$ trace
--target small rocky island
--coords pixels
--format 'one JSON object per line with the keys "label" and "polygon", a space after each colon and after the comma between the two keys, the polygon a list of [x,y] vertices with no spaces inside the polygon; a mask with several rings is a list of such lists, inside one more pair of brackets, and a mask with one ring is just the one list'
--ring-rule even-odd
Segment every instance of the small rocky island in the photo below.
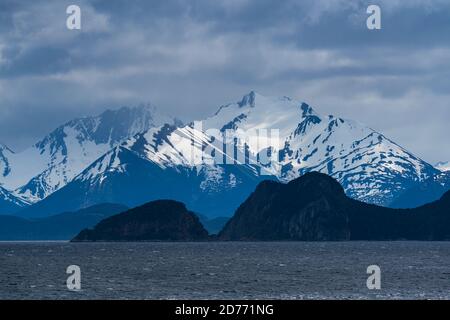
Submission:
{"label": "small rocky island", "polygon": [[198,217],[192,212],[188,211],[184,204],[176,201],[168,200],[157,200],[129,210],[101,221],[92,229],[86,229],[80,232],[71,242],[94,241],[201,241],[209,239],[208,233],[201,224]]}

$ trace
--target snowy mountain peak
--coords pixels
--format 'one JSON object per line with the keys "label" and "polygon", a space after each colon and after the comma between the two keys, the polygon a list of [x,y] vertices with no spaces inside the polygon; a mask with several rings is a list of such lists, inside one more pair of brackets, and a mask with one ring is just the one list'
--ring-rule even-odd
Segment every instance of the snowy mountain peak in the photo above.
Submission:
{"label": "snowy mountain peak", "polygon": [[0,169],[3,174],[3,179],[0,179],[0,184],[10,190],[14,190],[15,195],[30,202],[37,202],[65,185],[94,161],[111,149],[137,134],[162,125],[165,123],[178,124],[178,121],[162,114],[153,105],[143,104],[136,107],[125,107],[115,110],[107,110],[97,116],[74,119],[59,127],[31,147],[20,153],[3,157],[0,151]]}
{"label": "snowy mountain peak", "polygon": [[435,169],[436,168],[441,171],[443,172],[447,172],[450,171],[450,161],[446,161],[448,162],[440,162],[435,165]]}
{"label": "snowy mountain peak", "polygon": [[302,116],[305,117],[312,115],[314,115],[314,111],[313,111],[312,107],[311,107],[307,104],[306,103],[302,103],[300,107],[302,111]]}
{"label": "snowy mountain peak", "polygon": [[252,90],[249,94],[245,95],[244,96],[240,102],[238,102],[238,105],[241,107],[249,106],[251,107],[255,107],[255,103],[257,95],[257,93],[253,91]]}
{"label": "snowy mountain peak", "polygon": [[[254,91],[252,91],[244,96],[240,101],[221,106],[218,110],[214,115],[215,116],[225,113],[225,114],[233,112],[236,113],[247,112],[263,112],[270,111],[270,109],[277,109],[287,107],[294,107],[296,114],[313,115],[317,115],[314,111],[308,104],[301,102],[295,100],[287,96],[279,97],[264,96]],[[254,111],[250,110],[255,109]]]}
{"label": "snowy mountain peak", "polygon": [[120,142],[138,133],[149,129],[150,128],[160,126],[166,123],[175,123],[174,119],[160,113],[154,106],[148,104],[135,107],[124,107],[114,110],[107,110],[98,116],[74,119],[59,127],[35,145],[35,147],[42,150],[47,147],[51,154],[57,151],[65,152],[64,140],[72,134],[75,139],[80,143],[87,141],[91,141],[97,144],[109,144],[111,147]]}

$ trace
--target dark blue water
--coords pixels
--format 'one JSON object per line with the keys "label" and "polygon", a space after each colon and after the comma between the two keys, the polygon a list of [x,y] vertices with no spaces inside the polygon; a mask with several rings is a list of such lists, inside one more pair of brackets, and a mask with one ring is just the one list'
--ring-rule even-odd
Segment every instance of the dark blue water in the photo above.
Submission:
{"label": "dark blue water", "polygon": [[[384,242],[292,243],[83,243],[61,243],[0,243],[0,299],[204,299],[412,299],[450,299],[450,243],[436,242]],[[81,292],[70,292],[66,286],[66,268],[70,265],[78,265],[81,269]],[[365,271],[369,265],[378,265],[381,269],[381,290],[372,291],[367,289],[366,282],[368,276]]]}

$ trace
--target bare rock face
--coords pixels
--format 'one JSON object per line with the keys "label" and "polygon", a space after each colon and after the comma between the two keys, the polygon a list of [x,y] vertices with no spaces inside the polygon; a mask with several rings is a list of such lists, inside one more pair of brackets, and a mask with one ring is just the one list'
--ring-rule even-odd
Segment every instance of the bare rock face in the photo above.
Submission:
{"label": "bare rock face", "polygon": [[72,241],[76,242],[85,241],[199,241],[208,239],[208,233],[204,228],[195,214],[187,210],[183,203],[170,200],[157,200],[103,220],[92,229],[86,229],[80,232]]}

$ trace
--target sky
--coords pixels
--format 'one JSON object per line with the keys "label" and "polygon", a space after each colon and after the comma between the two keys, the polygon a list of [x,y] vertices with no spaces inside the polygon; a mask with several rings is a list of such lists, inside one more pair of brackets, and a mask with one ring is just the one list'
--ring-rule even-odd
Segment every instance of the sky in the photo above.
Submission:
{"label": "sky", "polygon": [[[450,0],[283,0],[136,0],[130,1],[0,0],[0,141],[16,151],[32,144],[56,127],[73,118],[97,114],[107,109],[151,103],[165,113],[186,120],[202,119],[214,113],[220,105],[240,100],[242,96],[253,90],[268,96],[287,96],[309,103],[320,115],[332,114],[359,121],[384,134],[413,153],[431,163],[450,160]],[[371,3],[381,7],[382,30],[368,30],[366,26],[367,8]],[[69,30],[66,26],[66,7],[76,3],[81,9],[81,30]]]}

